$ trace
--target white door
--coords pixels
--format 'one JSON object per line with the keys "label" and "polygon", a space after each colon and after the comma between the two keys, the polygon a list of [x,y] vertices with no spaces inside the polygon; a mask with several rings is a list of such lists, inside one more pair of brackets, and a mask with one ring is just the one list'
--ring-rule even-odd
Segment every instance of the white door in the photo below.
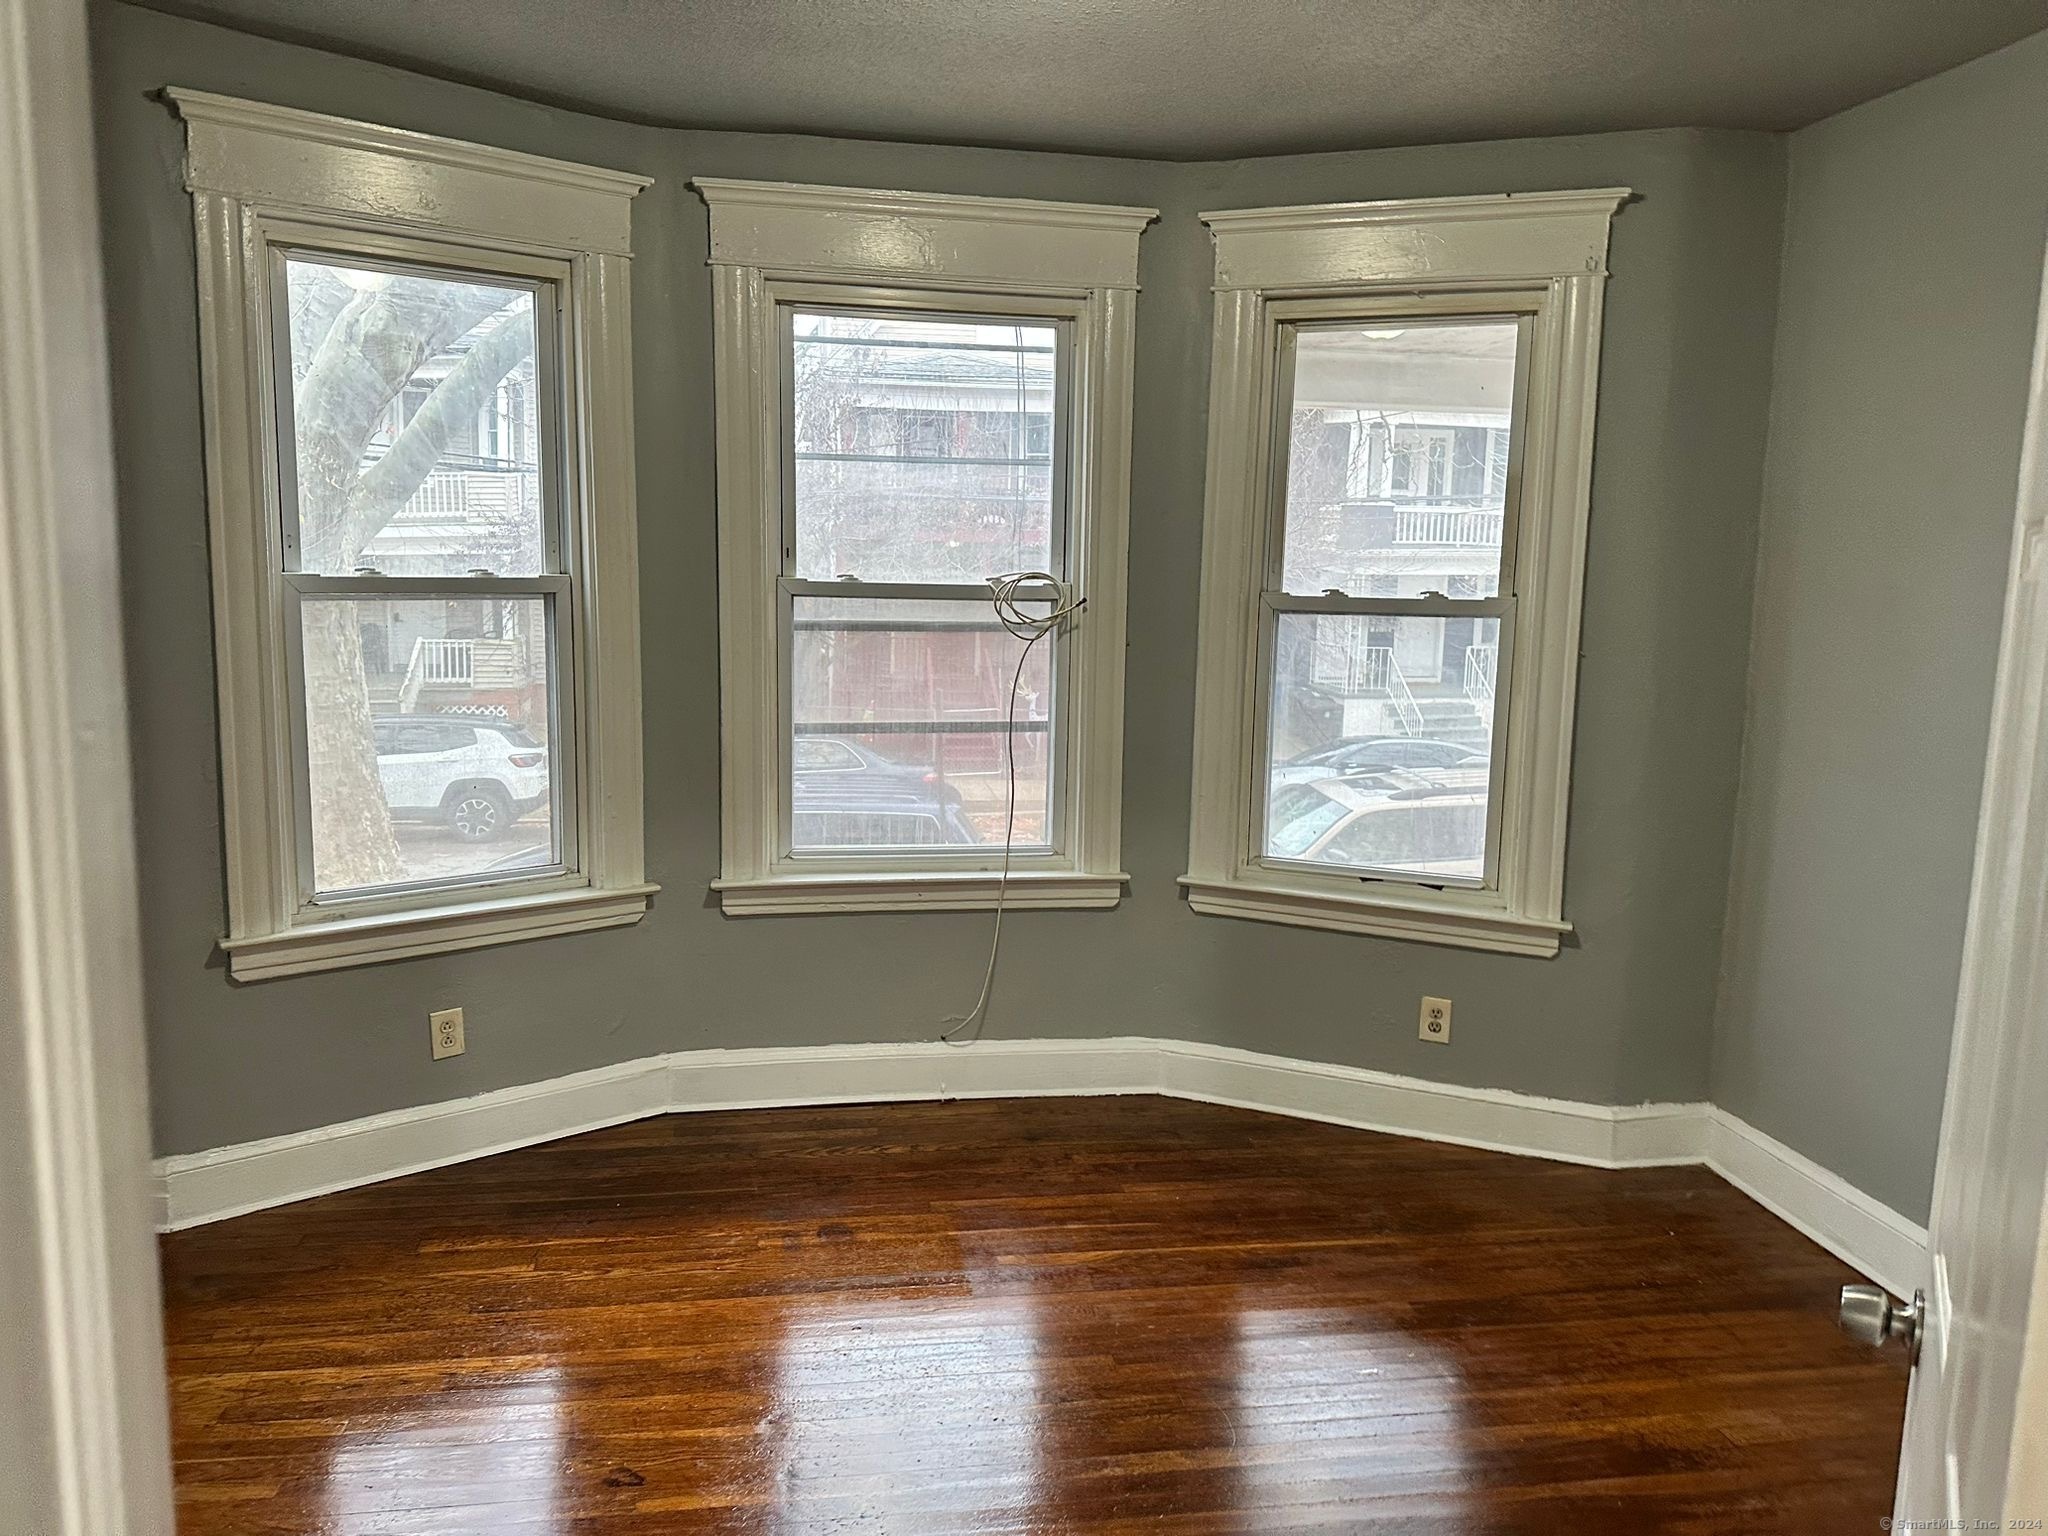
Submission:
{"label": "white door", "polygon": [[2042,1528],[2048,1448],[2048,1275],[2041,1264],[2044,1187],[2048,1187],[2048,315],[2039,325],[1972,894],[1930,1229],[1932,1261],[1922,1348],[1909,1399],[1896,1510],[1899,1521],[1948,1521],[1947,1529]]}
{"label": "white door", "polygon": [[85,13],[80,0],[0,0],[0,789],[0,1530],[48,1536],[163,1536],[172,1526],[163,1342],[147,1197],[148,1133],[113,495],[90,129]]}
{"label": "white door", "polygon": [[[1444,619],[1403,618],[1395,627],[1394,662],[1408,682],[1437,683],[1443,675]],[[1400,578],[1396,586],[1401,597],[1419,597],[1426,592],[1449,589],[1449,578],[1442,573]]]}

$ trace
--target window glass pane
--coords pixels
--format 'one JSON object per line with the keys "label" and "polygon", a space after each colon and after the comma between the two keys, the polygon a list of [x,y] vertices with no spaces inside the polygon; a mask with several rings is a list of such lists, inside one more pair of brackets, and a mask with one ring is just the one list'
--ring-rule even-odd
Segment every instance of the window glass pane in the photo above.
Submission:
{"label": "window glass pane", "polygon": [[437,276],[395,273],[295,255],[286,260],[288,322],[282,343],[290,370],[299,570],[341,576],[368,566],[389,575],[536,574],[544,569],[541,436],[533,291]]}
{"label": "window glass pane", "polygon": [[1427,591],[1473,597],[1496,595],[1499,586],[1518,328],[1514,320],[1485,319],[1452,323],[1384,321],[1339,327],[1303,328],[1296,332],[1283,569],[1284,590],[1310,595],[1334,588],[1354,596],[1415,596]]}
{"label": "window glass pane", "polygon": [[314,886],[320,894],[383,885],[486,877],[559,863],[552,802],[549,640],[545,599],[414,600],[306,598],[301,605]]}
{"label": "window glass pane", "polygon": [[[793,842],[797,850],[986,845],[1003,843],[1008,786],[1005,741],[1012,689],[1024,643],[1003,630],[984,601],[937,602],[801,597],[793,600]],[[1016,805],[1014,847],[1044,848],[1049,834],[1053,651],[1057,635],[1035,644],[1023,671],[1015,706]]]}
{"label": "window glass pane", "polygon": [[1496,618],[1451,619],[1284,613],[1278,617],[1270,708],[1266,854],[1270,857],[1380,870],[1421,879],[1479,880],[1484,876],[1499,630]]}
{"label": "window glass pane", "polygon": [[795,575],[811,580],[852,575],[867,581],[978,582],[992,575],[1027,569],[1054,569],[1053,439],[1056,329],[1046,324],[1000,324],[799,312],[794,313]]}

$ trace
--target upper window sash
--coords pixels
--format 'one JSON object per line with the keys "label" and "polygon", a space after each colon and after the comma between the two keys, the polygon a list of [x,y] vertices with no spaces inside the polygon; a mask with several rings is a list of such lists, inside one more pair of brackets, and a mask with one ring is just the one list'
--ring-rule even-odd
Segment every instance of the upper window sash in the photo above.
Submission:
{"label": "upper window sash", "polygon": [[[652,894],[642,875],[639,687],[627,306],[630,201],[646,178],[203,93],[166,92],[186,128],[185,182],[194,199],[223,780],[231,972],[244,980],[635,922]],[[538,539],[515,558],[468,560],[466,544],[443,550],[445,569],[340,556],[318,561],[299,546],[297,453],[285,283],[287,262],[332,263],[399,281],[436,278],[531,294],[532,369],[516,362],[471,419],[449,420],[476,455],[532,455],[538,480]],[[507,754],[525,758],[513,809],[545,792],[560,813],[546,860],[430,881],[318,891],[306,840],[309,768],[301,617],[314,604],[466,603],[484,638],[514,638],[546,667],[548,741],[504,740]],[[432,382],[400,391],[395,409],[434,393]],[[498,808],[479,804],[477,826]]]}
{"label": "upper window sash", "polygon": [[[853,580],[842,590],[849,596],[858,586],[874,595],[917,596],[987,596],[984,571],[979,578],[926,582],[877,578],[870,572],[836,572],[799,576],[798,513],[799,459],[817,461],[822,455],[798,450],[795,319],[800,314],[855,319],[955,322],[975,326],[1031,325],[1049,330],[1055,338],[1049,414],[1052,429],[1046,457],[1050,478],[1049,562],[1039,567],[1066,578],[1072,516],[1071,491],[1073,325],[1080,305],[1059,305],[1037,314],[1006,306],[1000,298],[976,301],[972,296],[906,293],[895,306],[883,308],[804,297],[804,285],[778,285],[777,310],[781,382],[775,431],[782,449],[780,495],[783,547],[782,573],[787,583]],[[902,455],[896,461],[905,465],[966,463],[972,460],[946,455]],[[957,343],[946,350],[994,350],[984,343]],[[863,343],[835,339],[827,344],[857,346]],[[864,344],[895,346],[901,342],[869,340]],[[819,296],[833,290],[812,286],[808,292]],[[804,343],[816,346],[822,338],[810,337]],[[1027,453],[1017,463],[1037,462]],[[863,455],[862,459],[881,463],[881,458]]]}
{"label": "upper window sash", "polygon": [[[1286,561],[1298,341],[1303,334],[1384,330],[1415,333],[1429,328],[1491,322],[1515,328],[1515,359],[1506,420],[1499,432],[1507,441],[1504,478],[1499,487],[1503,508],[1498,565],[1491,573],[1497,594],[1513,595],[1521,509],[1521,460],[1527,421],[1529,370],[1538,304],[1530,293],[1477,294],[1462,292],[1407,300],[1275,299],[1266,306],[1273,328],[1274,373],[1270,446],[1271,482],[1267,497],[1265,589],[1281,602],[1292,596],[1327,595],[1327,588],[1304,593],[1289,590]],[[1380,482],[1365,484],[1363,499],[1394,496],[1392,452],[1380,468]],[[1485,470],[1489,490],[1493,471],[1490,440]],[[1346,596],[1364,598],[1372,594],[1346,592]]]}
{"label": "upper window sash", "polygon": [[[704,179],[695,184],[711,208],[719,457],[721,680],[723,732],[721,900],[727,913],[988,907],[996,898],[1001,844],[819,853],[792,847],[790,609],[799,599],[864,596],[960,601],[988,611],[985,571],[937,582],[881,580],[910,571],[798,571],[788,495],[796,474],[783,424],[789,409],[790,315],[797,310],[1051,325],[1061,337],[1051,453],[1061,543],[1046,566],[1088,604],[1079,619],[1037,648],[1057,673],[1048,683],[1056,751],[1050,814],[1060,830],[1052,848],[1021,844],[1014,860],[1009,904],[1107,906],[1119,899],[1122,659],[1128,491],[1132,324],[1138,234],[1153,210]],[[814,584],[843,574],[861,580],[819,591]]]}
{"label": "upper window sash", "polygon": [[[1189,872],[1183,882],[1198,911],[1529,954],[1553,954],[1569,925],[1563,917],[1563,850],[1601,308],[1610,220],[1627,190],[1594,191],[1243,210],[1202,215],[1214,233],[1217,287]],[[1460,594],[1292,591],[1283,571],[1292,374],[1285,355],[1299,333],[1333,323],[1418,324],[1514,317],[1519,336],[1497,595],[1482,599]],[[1289,613],[1498,624],[1497,647],[1466,643],[1470,687],[1492,693],[1496,722],[1489,770],[1485,869],[1444,879],[1425,857],[1417,870],[1347,869],[1275,855],[1266,842],[1271,693],[1279,625]],[[1309,660],[1327,672],[1360,664],[1341,654]],[[1483,482],[1495,487],[1494,438],[1487,436]],[[1429,486],[1408,484],[1401,494],[1426,504]],[[1369,492],[1395,489],[1383,464]],[[1363,801],[1331,809],[1363,820]]]}
{"label": "upper window sash", "polygon": [[[341,231],[265,220],[263,235],[269,254],[266,277],[269,285],[272,389],[278,486],[277,556],[285,573],[308,578],[307,591],[322,576],[393,575],[357,566],[346,572],[320,572],[306,563],[300,547],[301,521],[296,457],[297,431],[288,270],[290,263],[333,265],[360,272],[499,287],[531,295],[534,344],[535,447],[540,495],[539,558],[534,576],[566,573],[565,504],[575,493],[563,473],[572,418],[562,385],[564,307],[560,292],[571,276],[567,262],[491,259],[487,253],[427,240],[382,238],[354,243]],[[487,575],[506,578],[519,573],[494,570],[436,573],[439,577]]]}

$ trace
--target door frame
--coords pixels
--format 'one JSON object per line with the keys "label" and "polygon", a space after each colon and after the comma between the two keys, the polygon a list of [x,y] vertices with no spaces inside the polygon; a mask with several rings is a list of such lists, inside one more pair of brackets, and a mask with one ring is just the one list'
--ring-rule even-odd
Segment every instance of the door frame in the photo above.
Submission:
{"label": "door frame", "polygon": [[2039,1022],[2048,1016],[2048,288],[2036,335],[1971,893],[1930,1223],[1930,1280],[1921,1356],[1909,1397],[1894,1515],[1900,1521],[1959,1521],[2048,1516],[2048,1167],[2048,1035]]}
{"label": "door frame", "polygon": [[14,1527],[57,1536],[161,1536],[173,1527],[159,1291],[148,1200],[148,1131],[114,493],[83,0],[0,0],[0,879],[0,1233],[0,1505]]}

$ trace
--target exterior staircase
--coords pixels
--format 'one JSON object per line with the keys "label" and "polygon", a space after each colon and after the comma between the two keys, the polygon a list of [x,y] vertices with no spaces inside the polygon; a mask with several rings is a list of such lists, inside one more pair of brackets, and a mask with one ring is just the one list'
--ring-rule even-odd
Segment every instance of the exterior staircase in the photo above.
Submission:
{"label": "exterior staircase", "polygon": [[1491,734],[1487,719],[1476,702],[1463,696],[1438,696],[1416,695],[1414,702],[1421,719],[1411,734],[1431,740],[1440,740],[1483,749],[1487,746]]}

